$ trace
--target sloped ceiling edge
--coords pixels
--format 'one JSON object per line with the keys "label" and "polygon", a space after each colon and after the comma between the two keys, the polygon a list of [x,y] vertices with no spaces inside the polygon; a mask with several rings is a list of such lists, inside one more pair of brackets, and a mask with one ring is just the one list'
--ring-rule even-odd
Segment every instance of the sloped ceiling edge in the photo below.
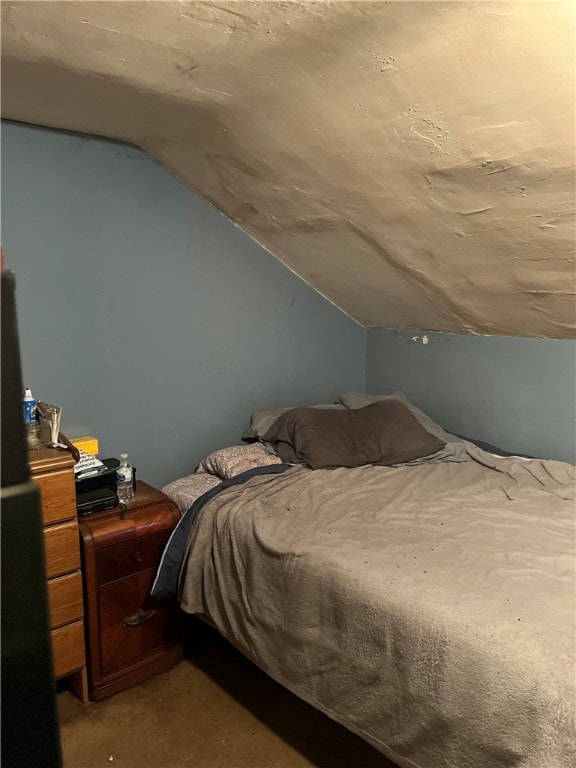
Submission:
{"label": "sloped ceiling edge", "polygon": [[366,327],[410,328],[463,333],[573,338],[576,328],[574,237],[574,7],[572,3],[488,2],[305,2],[15,2],[3,5],[3,117],[115,138],[137,144],[168,167],[327,298]]}

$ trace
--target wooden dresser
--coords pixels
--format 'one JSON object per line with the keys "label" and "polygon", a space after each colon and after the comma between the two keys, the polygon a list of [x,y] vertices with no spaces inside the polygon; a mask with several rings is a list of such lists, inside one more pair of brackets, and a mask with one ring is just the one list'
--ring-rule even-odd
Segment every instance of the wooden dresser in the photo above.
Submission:
{"label": "wooden dresser", "polygon": [[183,659],[181,640],[181,613],[176,601],[161,601],[152,599],[149,594],[164,547],[180,517],[178,508],[166,495],[143,482],[138,481],[135,498],[123,516],[120,507],[80,517],[80,528],[85,590],[89,670],[89,695],[91,700],[100,700],[170,667]]}
{"label": "wooden dresser", "polygon": [[72,689],[83,702],[88,702],[88,694],[83,616],[84,612],[79,537],[74,476],[74,461],[68,452],[47,448],[29,453],[29,462],[32,478],[40,487],[43,519],[50,622],[54,672],[56,679],[68,678]]}

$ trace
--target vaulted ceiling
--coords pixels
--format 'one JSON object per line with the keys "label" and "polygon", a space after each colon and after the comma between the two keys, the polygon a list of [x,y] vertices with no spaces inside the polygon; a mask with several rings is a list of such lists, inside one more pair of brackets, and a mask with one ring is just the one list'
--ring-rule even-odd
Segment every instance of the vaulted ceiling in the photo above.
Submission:
{"label": "vaulted ceiling", "polygon": [[575,135],[574,32],[576,6],[571,2],[229,2],[28,2],[3,0],[3,116],[10,119],[112,137],[134,143],[158,159],[316,289],[365,326],[561,338],[574,337],[576,314],[574,139]]}

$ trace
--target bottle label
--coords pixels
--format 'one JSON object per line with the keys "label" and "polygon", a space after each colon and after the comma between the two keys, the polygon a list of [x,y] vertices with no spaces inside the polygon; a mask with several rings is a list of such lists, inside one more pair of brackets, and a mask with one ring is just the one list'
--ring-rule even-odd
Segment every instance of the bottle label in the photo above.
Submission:
{"label": "bottle label", "polygon": [[36,401],[27,401],[23,403],[24,409],[24,418],[25,424],[32,424],[36,423],[37,418],[36,409]]}
{"label": "bottle label", "polygon": [[132,482],[132,467],[122,467],[117,470],[117,480],[120,482]]}

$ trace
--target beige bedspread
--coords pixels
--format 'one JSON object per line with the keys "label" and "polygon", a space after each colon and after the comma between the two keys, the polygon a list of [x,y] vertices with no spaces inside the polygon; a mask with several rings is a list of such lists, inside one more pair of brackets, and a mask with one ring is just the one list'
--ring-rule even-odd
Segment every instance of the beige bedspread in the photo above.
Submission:
{"label": "beige bedspread", "polygon": [[422,768],[572,768],[576,763],[574,740],[575,606],[575,468],[561,462],[496,458],[468,444],[471,461],[398,468],[376,467],[312,471],[297,467],[281,475],[252,478],[246,485],[225,490],[203,509],[190,537],[191,554],[183,571],[181,603],[185,611],[205,614],[227,638],[279,682],[367,740],[400,765]]}

